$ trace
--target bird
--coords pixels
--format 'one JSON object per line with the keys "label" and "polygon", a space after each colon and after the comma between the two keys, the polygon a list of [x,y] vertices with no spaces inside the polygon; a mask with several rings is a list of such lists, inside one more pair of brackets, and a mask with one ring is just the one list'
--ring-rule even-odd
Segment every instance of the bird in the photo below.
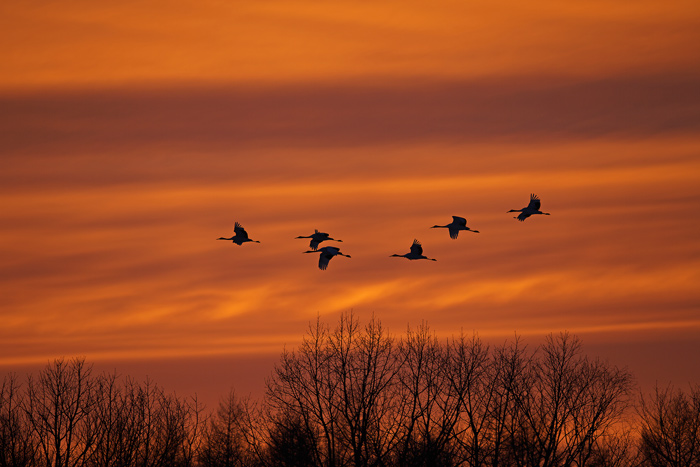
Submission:
{"label": "bird", "polygon": [[311,250],[316,251],[320,243],[324,241],[330,240],[340,242],[343,240],[337,240],[330,237],[328,233],[323,232],[319,232],[316,228],[314,234],[307,236],[299,236],[295,239],[311,238],[310,245]]}
{"label": "bird", "polygon": [[514,209],[507,212],[522,212],[517,217],[513,217],[520,221],[524,221],[530,216],[535,214],[550,215],[550,213],[545,213],[540,211],[541,202],[537,195],[531,193],[530,197],[530,201],[527,207],[520,209],[516,210]]}
{"label": "bird", "polygon": [[467,222],[465,218],[457,216],[452,216],[453,220],[450,224],[444,225],[435,225],[430,228],[448,228],[449,232],[450,238],[457,239],[459,234],[460,230],[470,231],[476,233],[480,232],[477,230],[473,230],[466,226]]}
{"label": "bird", "polygon": [[351,258],[351,256],[342,253],[339,248],[330,246],[326,246],[321,248],[317,250],[309,250],[302,253],[320,253],[318,267],[322,270],[326,270],[328,266],[329,262],[333,257],[337,255],[346,257]]}
{"label": "bird", "polygon": [[403,255],[395,254],[391,255],[391,257],[403,257],[409,259],[409,260],[426,259],[433,261],[436,261],[436,259],[428,258],[422,254],[423,250],[420,242],[416,239],[414,239],[413,243],[410,248],[411,251],[408,253]]}
{"label": "bird", "polygon": [[259,241],[250,239],[247,233],[240,223],[235,222],[234,231],[234,236],[229,238],[221,237],[217,240],[229,240],[236,244],[240,246],[241,245],[246,242],[251,242],[260,243]]}

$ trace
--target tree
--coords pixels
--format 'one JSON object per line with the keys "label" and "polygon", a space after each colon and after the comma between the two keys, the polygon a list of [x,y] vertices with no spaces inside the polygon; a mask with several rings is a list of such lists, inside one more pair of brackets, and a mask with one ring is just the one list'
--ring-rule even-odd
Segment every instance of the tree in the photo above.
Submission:
{"label": "tree", "polygon": [[642,396],[638,410],[641,420],[640,426],[641,444],[640,450],[645,461],[655,466],[686,467],[695,467],[700,466],[700,385],[690,386],[689,395],[670,386],[665,389],[656,388],[654,394],[649,399]]}
{"label": "tree", "polygon": [[60,467],[71,467],[85,465],[95,443],[97,435],[95,424],[95,418],[91,416],[95,403],[95,382],[90,378],[91,367],[85,365],[85,360],[77,358],[67,362],[62,359],[56,360],[40,372],[37,379],[28,377],[27,396],[24,402],[24,408],[30,427],[37,441],[39,454],[47,466]]}
{"label": "tree", "polygon": [[244,425],[245,409],[243,405],[236,396],[232,389],[225,399],[221,400],[215,414],[209,421],[203,433],[203,439],[198,458],[200,463],[204,467],[238,467],[250,464]]}
{"label": "tree", "polygon": [[137,387],[133,381],[129,380],[123,385],[118,384],[118,379],[115,373],[99,377],[96,382],[96,393],[100,396],[96,398],[93,413],[97,435],[94,448],[90,456],[89,465],[97,467],[123,467],[136,465],[137,454],[139,450],[142,427],[136,409],[136,398],[134,393]]}
{"label": "tree", "polygon": [[270,428],[268,455],[266,460],[268,465],[280,467],[313,467],[316,465],[314,461],[313,453],[318,441],[318,432],[309,433],[301,419],[297,418],[290,418],[284,414],[281,414],[279,419],[275,420]]}
{"label": "tree", "polygon": [[272,378],[268,381],[267,400],[274,419],[294,421],[303,432],[306,440],[317,440],[311,447],[314,464],[332,467],[345,465],[364,466],[379,464],[388,458],[399,433],[399,427],[394,418],[394,387],[397,383],[398,357],[393,341],[377,320],[372,319],[361,332],[358,322],[350,312],[342,315],[338,325],[332,332],[318,320],[304,338],[298,352],[284,352]]}
{"label": "tree", "polygon": [[453,337],[447,346],[448,359],[445,367],[449,384],[449,398],[456,402],[457,418],[454,428],[454,438],[456,445],[460,447],[460,458],[468,465],[482,465],[491,457],[494,446],[493,438],[497,436],[497,418],[493,418],[494,402],[498,401],[499,394],[496,389],[498,382],[497,376],[494,372],[494,362],[490,356],[490,349],[475,335],[468,339],[462,334],[457,339]]}
{"label": "tree", "polygon": [[266,402],[270,410],[269,419],[289,419],[298,421],[298,429],[303,431],[305,437],[312,439],[318,431],[318,441],[311,446],[311,455],[316,465],[334,467],[344,464],[343,454],[339,448],[340,415],[336,402],[339,396],[338,382],[332,375],[330,362],[332,355],[327,344],[330,337],[328,327],[322,324],[319,317],[314,326],[310,325],[307,334],[303,339],[298,352],[284,350],[279,364],[275,366],[273,377],[266,382],[267,386]]}
{"label": "tree", "polygon": [[29,427],[22,407],[24,403],[24,396],[20,391],[21,387],[14,373],[4,378],[0,387],[0,467],[11,467],[30,466],[35,464],[37,445]]}
{"label": "tree", "polygon": [[386,461],[400,432],[399,427],[394,416],[395,388],[398,381],[397,376],[400,364],[393,340],[384,329],[379,321],[373,317],[361,333],[358,320],[349,312],[341,316],[340,321],[329,341],[330,352],[335,358],[330,360],[332,375],[339,383],[339,398],[334,402],[339,409],[342,445],[352,454],[353,465],[357,467],[380,464]]}
{"label": "tree", "polygon": [[632,379],[627,371],[612,367],[598,360],[592,361],[581,355],[581,344],[577,337],[563,333],[556,337],[550,335],[514,386],[513,395],[515,406],[511,437],[511,451],[513,464],[536,467],[586,465],[594,451],[598,441],[611,432],[616,424],[621,422],[624,411],[628,408]]}
{"label": "tree", "polygon": [[141,467],[188,467],[194,464],[195,455],[199,435],[200,417],[202,409],[195,398],[188,400],[182,400],[174,394],[166,394],[161,388],[147,380],[144,385],[136,388],[136,393],[133,402],[135,409],[134,415],[140,425],[140,435],[137,465]]}
{"label": "tree", "polygon": [[398,400],[396,404],[397,417],[400,422],[400,436],[395,444],[395,463],[400,466],[439,465],[450,465],[454,453],[450,445],[454,428],[459,415],[460,399],[452,397],[450,391],[452,382],[449,377],[450,359],[448,349],[439,343],[437,337],[431,333],[427,324],[423,323],[415,331],[408,328],[405,337],[399,344],[399,373],[395,393]]}

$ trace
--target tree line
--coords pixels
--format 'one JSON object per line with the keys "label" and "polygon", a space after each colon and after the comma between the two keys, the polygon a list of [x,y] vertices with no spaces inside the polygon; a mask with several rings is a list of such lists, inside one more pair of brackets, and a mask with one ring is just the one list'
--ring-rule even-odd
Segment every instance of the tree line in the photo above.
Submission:
{"label": "tree line", "polygon": [[573,467],[700,466],[700,384],[684,392],[670,387],[638,396],[631,373],[583,354],[580,339],[567,333],[548,336],[542,344],[531,350],[517,336],[499,346],[489,346],[475,335],[439,340],[424,323],[397,338],[389,334],[375,317],[363,326],[352,313],[345,313],[333,328],[319,320],[311,324],[298,349],[284,351],[266,383],[266,395],[260,400],[238,397],[232,390],[214,411],[207,411],[195,396],[181,397],[165,391],[150,380],[142,382],[108,373],[94,374],[84,359],[56,359],[37,374],[22,379],[13,374],[5,377],[0,388],[0,466],[95,467],[240,467],[292,466],[355,467],[383,466],[412,467],[444,466]]}

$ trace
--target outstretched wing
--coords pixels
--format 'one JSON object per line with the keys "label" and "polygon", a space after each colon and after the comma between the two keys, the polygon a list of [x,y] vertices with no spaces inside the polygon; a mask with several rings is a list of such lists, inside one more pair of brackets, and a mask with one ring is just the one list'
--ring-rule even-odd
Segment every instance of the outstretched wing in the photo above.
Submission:
{"label": "outstretched wing", "polygon": [[240,223],[236,222],[234,228],[235,236],[245,238],[243,239],[248,239],[248,235],[247,233]]}
{"label": "outstretched wing", "polygon": [[459,226],[465,227],[467,222],[465,218],[458,216],[452,216],[453,220],[453,223]]}
{"label": "outstretched wing", "polygon": [[457,227],[451,226],[448,229],[449,234],[451,239],[457,239],[459,234],[459,230]]}
{"label": "outstretched wing", "polygon": [[317,249],[320,242],[317,239],[313,238],[312,239],[310,242],[310,248],[315,251]]}
{"label": "outstretched wing", "polygon": [[411,252],[411,254],[418,255],[422,255],[423,251],[421,244],[417,239],[414,239],[413,243],[410,248]]}
{"label": "outstretched wing", "polygon": [[527,209],[538,211],[540,210],[541,202],[539,198],[535,194],[531,194],[530,199],[529,205],[528,205]]}

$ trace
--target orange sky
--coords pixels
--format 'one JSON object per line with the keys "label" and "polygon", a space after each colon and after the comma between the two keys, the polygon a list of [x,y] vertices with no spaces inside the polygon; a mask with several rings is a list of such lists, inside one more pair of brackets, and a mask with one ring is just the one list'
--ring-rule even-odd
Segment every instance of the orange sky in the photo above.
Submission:
{"label": "orange sky", "polygon": [[[527,2],[445,1],[427,8],[422,2],[122,2],[118,4],[32,2],[0,5],[0,143],[3,148],[0,225],[0,369],[26,371],[55,357],[81,355],[100,367],[149,375],[174,388],[218,397],[234,387],[257,391],[284,345],[293,347],[317,314],[332,325],[340,312],[352,309],[363,321],[373,313],[397,335],[424,319],[442,336],[473,330],[497,343],[517,332],[536,341],[547,333],[568,330],[580,335],[591,352],[630,367],[642,383],[700,381],[700,359],[687,357],[700,350],[700,187],[700,11],[695,2]],[[293,239],[316,228],[332,234],[351,258],[334,258],[326,272],[316,269],[317,255],[302,255],[309,243]],[[543,210],[553,214],[518,223],[505,211],[526,206],[530,192],[540,194]],[[432,225],[449,223],[451,215],[463,215],[480,234],[463,233],[456,241]],[[238,246],[213,239],[230,235],[237,220],[261,243]],[[406,252],[415,237],[437,262],[412,262],[389,255]]]}

